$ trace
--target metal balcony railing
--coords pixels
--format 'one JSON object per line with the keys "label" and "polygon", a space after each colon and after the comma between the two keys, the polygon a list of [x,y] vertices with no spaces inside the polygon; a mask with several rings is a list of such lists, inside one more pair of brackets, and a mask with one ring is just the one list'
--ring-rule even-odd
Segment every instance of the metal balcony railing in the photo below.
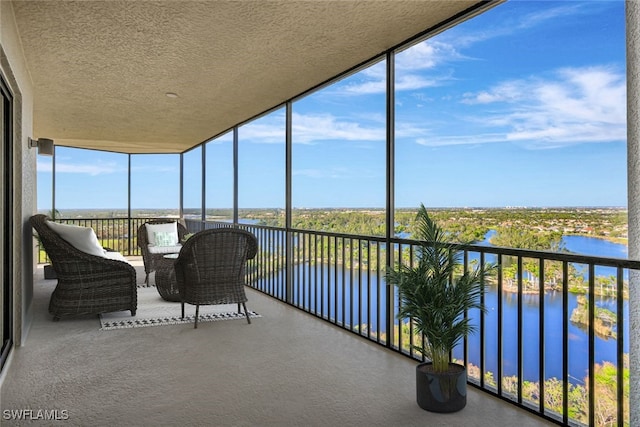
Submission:
{"label": "metal balcony railing", "polygon": [[[464,268],[472,268],[475,264],[494,263],[500,266],[497,276],[489,282],[482,297],[488,311],[467,313],[478,330],[454,350],[454,358],[467,365],[469,384],[559,425],[620,426],[629,425],[629,326],[628,289],[640,280],[640,261],[494,247],[481,245],[463,245]],[[247,276],[251,287],[366,339],[416,360],[423,360],[412,345],[422,343],[410,319],[397,319],[399,300],[395,288],[387,285],[384,279],[386,268],[398,262],[413,264],[418,242],[406,239],[372,237],[221,222],[204,222],[186,219],[189,232],[218,227],[239,227],[253,232],[259,240],[259,255],[248,263]],[[136,240],[137,227],[152,218],[118,218],[114,219],[66,219],[59,222],[93,227],[103,244],[128,255],[140,255]]]}
{"label": "metal balcony railing", "polygon": [[[629,376],[628,363],[629,329],[628,288],[639,281],[640,262],[621,259],[463,244],[464,268],[489,262],[499,265],[498,275],[488,285],[482,299],[488,312],[468,312],[478,330],[454,351],[453,357],[468,365],[469,384],[560,425],[620,426],[629,425]],[[259,254],[249,265],[248,280],[253,288],[356,334],[416,360],[422,360],[422,356],[413,350],[413,345],[421,342],[410,319],[397,319],[398,297],[395,288],[386,285],[384,278],[386,266],[399,262],[413,264],[418,242],[406,239],[392,239],[251,225],[192,221],[187,220],[187,226],[193,233],[205,228],[236,226],[253,232],[259,240]]]}

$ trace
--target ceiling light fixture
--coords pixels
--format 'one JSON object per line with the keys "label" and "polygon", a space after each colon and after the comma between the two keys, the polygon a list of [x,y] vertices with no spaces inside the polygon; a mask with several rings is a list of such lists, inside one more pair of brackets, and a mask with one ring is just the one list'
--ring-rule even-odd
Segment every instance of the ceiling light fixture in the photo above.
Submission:
{"label": "ceiling light fixture", "polygon": [[165,93],[166,96],[170,98],[176,98],[179,96],[175,93],[171,92],[169,92]]}

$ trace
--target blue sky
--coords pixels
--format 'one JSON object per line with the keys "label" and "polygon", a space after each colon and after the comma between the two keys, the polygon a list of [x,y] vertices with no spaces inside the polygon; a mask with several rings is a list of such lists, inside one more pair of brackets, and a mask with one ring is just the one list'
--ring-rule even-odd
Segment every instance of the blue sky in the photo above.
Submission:
{"label": "blue sky", "polygon": [[[397,207],[414,207],[423,202],[427,207],[584,206],[626,206],[626,106],[624,1],[510,1],[396,55],[395,130],[395,198]],[[380,62],[293,103],[293,207],[385,207],[385,62]],[[284,110],[278,110],[240,128],[239,207],[284,207]],[[123,155],[56,148],[57,208],[126,208],[127,157]],[[178,207],[178,155],[132,156],[133,195],[133,208]],[[207,170],[207,207],[229,207],[232,201],[231,139],[228,135],[206,145],[211,165]],[[196,205],[201,192],[197,151],[185,157],[185,206]],[[39,158],[38,208],[50,207],[50,160]]]}

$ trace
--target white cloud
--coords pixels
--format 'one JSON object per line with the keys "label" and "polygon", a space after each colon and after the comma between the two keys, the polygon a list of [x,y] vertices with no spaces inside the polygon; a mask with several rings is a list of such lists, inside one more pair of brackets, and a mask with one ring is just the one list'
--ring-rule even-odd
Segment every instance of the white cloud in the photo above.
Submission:
{"label": "white cloud", "polygon": [[[432,77],[428,77],[417,74],[405,74],[396,77],[395,86],[396,91],[418,90],[430,87],[434,87],[442,85],[444,81],[450,80],[445,76]],[[340,93],[336,92],[335,95],[355,95],[382,94],[386,92],[386,79],[380,79],[382,80],[360,82],[360,83],[347,85],[341,89]]]}
{"label": "white cloud", "polygon": [[[462,58],[453,45],[431,40],[426,40],[396,55],[395,68],[396,74],[395,87],[396,91],[417,90],[441,85],[446,81],[450,79],[450,75],[441,75],[427,76],[420,73],[426,70],[431,70],[441,63],[452,60]],[[382,94],[386,92],[386,62],[380,62],[360,72],[357,81],[340,86],[340,92],[331,92],[337,95],[353,95]]]}
{"label": "white cloud", "polygon": [[[583,68],[565,68],[554,73],[553,78],[531,78],[500,83],[492,88],[472,94],[465,94],[463,104],[491,106],[492,110],[488,114],[486,106],[481,113],[483,117],[474,118],[476,122],[484,121],[489,126],[498,126],[504,128],[504,138],[493,133],[488,137],[465,137],[464,140],[480,142],[514,141],[523,142],[533,148],[546,148],[585,142],[601,142],[622,141],[626,140],[626,83],[624,75],[608,67],[587,67]],[[451,138],[452,143],[458,143],[460,138]],[[441,139],[441,143],[448,141]]]}
{"label": "white cloud", "polygon": [[[503,25],[490,31],[485,28],[481,32],[469,33],[451,30],[449,34],[445,33],[439,36],[420,42],[397,54],[395,60],[396,79],[395,84],[396,91],[416,90],[440,86],[452,79],[451,75],[424,75],[425,71],[431,71],[448,62],[475,59],[462,53],[459,48],[468,48],[477,43],[498,37],[504,37],[517,31],[542,25],[550,20],[577,13],[577,6],[561,6],[525,15],[512,25]],[[386,91],[386,66],[383,61],[368,68],[360,73],[361,81],[349,84],[342,88],[342,95],[380,94]],[[455,33],[455,37],[450,35]]]}
{"label": "white cloud", "polygon": [[279,115],[268,121],[262,121],[259,123],[250,123],[241,127],[239,131],[239,140],[249,140],[256,142],[274,144],[285,144],[285,123],[283,115]]}
{"label": "white cloud", "polygon": [[420,75],[414,74],[407,74],[398,77],[395,83],[395,87],[396,91],[400,91],[415,90],[422,89],[430,87],[434,87],[442,85],[446,81],[450,79],[444,76],[440,76],[435,78],[431,77],[428,78]]}
{"label": "white cloud", "polygon": [[[469,48],[478,43],[499,37],[507,37],[513,33],[545,25],[549,21],[578,15],[582,13],[598,13],[591,9],[583,9],[581,5],[564,4],[559,6],[514,17],[512,22],[504,23],[494,28],[483,26],[481,30],[471,32],[465,31],[464,26],[452,29],[435,37],[420,42],[397,54],[395,60],[395,68],[396,76],[395,87],[396,91],[418,90],[433,87],[441,86],[451,80],[453,76],[446,74],[425,75],[425,72],[436,70],[445,63],[456,61],[477,59],[463,54],[460,49]],[[386,66],[384,60],[358,73],[359,81],[348,84],[340,88],[339,95],[358,95],[381,94],[386,92]]]}
{"label": "white cloud", "polygon": [[[432,87],[440,86],[450,79],[449,75],[426,76],[415,73],[407,73],[400,75],[396,75],[395,88],[397,92],[401,91],[422,89]],[[332,95],[342,96],[347,95],[367,95],[382,94],[386,92],[387,88],[387,83],[384,77],[376,80],[363,81],[357,83],[353,83],[340,87],[339,91],[332,92]]]}
{"label": "white cloud", "polygon": [[454,136],[440,136],[436,135],[418,138],[414,141],[420,145],[431,147],[459,145],[472,145],[488,143],[502,142],[506,142],[506,136],[502,133],[490,134],[485,134],[458,135]]}
{"label": "white cloud", "polygon": [[526,29],[538,27],[545,24],[550,20],[561,19],[565,17],[571,17],[583,13],[590,13],[586,10],[584,10],[580,4],[571,4],[569,1],[559,6],[546,9],[538,10],[535,12],[524,15],[520,18],[517,26],[511,29],[512,32],[519,31]]}
{"label": "white cloud", "polygon": [[[376,141],[385,140],[386,133],[384,117],[377,113],[373,113],[369,116],[361,115],[353,119],[341,118],[329,113],[308,114],[292,113],[292,120],[293,142],[303,144],[313,144],[320,141],[338,140],[345,141]],[[259,123],[245,125],[240,128],[239,135],[240,141],[244,140],[256,143],[285,143],[284,115],[276,115],[270,120],[265,120]]]}
{"label": "white cloud", "polygon": [[431,129],[420,124],[407,122],[403,121],[400,121],[395,124],[395,136],[397,139],[408,138],[418,138],[422,136],[430,134],[432,131]]}
{"label": "white cloud", "polygon": [[[455,45],[457,49],[468,48],[478,43],[501,37],[508,37],[512,34],[545,26],[549,21],[575,18],[581,15],[592,14],[596,15],[601,13],[601,2],[556,2],[554,7],[552,2],[548,3],[549,7],[542,9],[536,8],[533,12],[525,13],[524,9],[518,14],[504,12],[499,18],[493,17],[492,22],[484,21],[481,27],[470,30],[464,25],[457,26],[437,36],[437,40],[445,46]],[[502,13],[500,4],[495,10],[487,13]],[[462,59],[466,56],[455,51]]]}
{"label": "white cloud", "polygon": [[[515,142],[531,148],[551,148],[575,143],[621,141],[626,139],[625,82],[624,75],[611,68],[603,67],[563,68],[544,78],[538,77],[502,82],[490,88],[473,93],[464,94],[462,103],[474,109],[458,119],[462,129],[471,124],[479,130],[460,135],[441,135],[437,129],[427,127],[437,125],[429,120],[425,122],[396,122],[396,139],[413,138],[419,144],[431,146]],[[319,114],[305,114],[293,113],[294,143],[313,144],[322,141],[338,140],[343,141],[384,141],[386,133],[380,114],[352,119],[342,118],[329,113]],[[240,128],[241,139],[245,138],[258,143],[284,143],[283,115],[276,115],[270,120]]]}
{"label": "white cloud", "polygon": [[354,118],[371,123],[384,127],[386,122],[386,114],[378,112],[372,111],[365,112],[352,114]]}
{"label": "white cloud", "polygon": [[456,44],[436,39],[428,39],[417,44],[397,54],[395,62],[397,72],[402,72],[433,69],[442,63],[453,60],[463,59],[466,57],[457,50]]}
{"label": "white cloud", "polygon": [[376,80],[368,81],[346,85],[341,91],[343,95],[355,95],[376,94],[385,93],[386,89],[386,82],[383,78],[383,80]]}
{"label": "white cloud", "polygon": [[[386,132],[384,116],[376,112],[369,115],[359,115],[354,118],[342,118],[329,113],[308,114],[292,113],[293,144],[313,144],[320,141],[338,140],[343,141],[385,141]],[[239,139],[255,143],[274,143],[285,144],[285,128],[283,115],[275,115],[268,119],[264,119],[259,123],[247,124],[239,129]]]}
{"label": "white cloud", "polygon": [[362,141],[377,141],[385,139],[386,131],[384,125],[367,126],[358,122],[340,119],[331,114],[327,113],[325,114],[309,115],[293,114],[292,127],[295,143],[312,143],[316,141],[327,140]]}
{"label": "white cloud", "polygon": [[386,63],[381,61],[363,70],[354,76],[348,78],[349,83],[343,84],[338,83],[335,90],[330,90],[330,94],[333,96],[360,95],[386,93]]}
{"label": "white cloud", "polygon": [[475,93],[464,93],[462,102],[469,104],[485,104],[497,102],[516,102],[526,95],[522,91],[527,87],[522,81],[510,81],[508,82],[503,82],[486,91],[482,91]]}
{"label": "white cloud", "polygon": [[[124,169],[120,167],[115,163],[82,164],[73,164],[56,161],[56,173],[84,174],[92,176],[124,172],[126,172],[126,168]],[[37,168],[39,172],[52,172],[52,162],[38,162]]]}

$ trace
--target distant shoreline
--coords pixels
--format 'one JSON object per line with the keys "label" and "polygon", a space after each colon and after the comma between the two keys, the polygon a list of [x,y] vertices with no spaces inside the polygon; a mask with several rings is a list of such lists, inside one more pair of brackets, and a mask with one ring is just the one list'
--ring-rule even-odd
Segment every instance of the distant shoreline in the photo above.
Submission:
{"label": "distant shoreline", "polygon": [[[627,207],[508,207],[498,208],[494,207],[458,208],[427,208],[438,212],[437,214],[463,227],[485,227],[490,230],[499,227],[519,227],[524,226],[545,231],[561,231],[563,236],[579,236],[600,239],[609,242],[628,246],[628,227],[626,214]],[[56,214],[61,218],[71,219],[86,218],[127,218],[130,211],[132,218],[163,217],[177,217],[180,213],[179,208],[141,208],[137,209],[85,208],[83,209],[58,209]],[[378,224],[386,213],[384,208],[293,208],[294,215],[307,218],[326,213],[335,218],[349,216],[335,223],[344,224],[350,221],[352,213],[358,212],[361,227],[365,223],[362,215],[371,215]],[[283,221],[285,210],[281,208],[240,208],[240,218],[263,221],[268,225],[276,225]],[[208,208],[205,213],[207,218],[215,218],[219,220],[229,220],[233,214],[233,208]],[[411,214],[418,211],[414,208],[398,208],[396,220],[405,228],[411,220]],[[184,216],[201,215],[201,208],[187,208],[182,210]],[[331,225],[331,219],[319,216],[313,226],[318,226],[318,221],[327,221]],[[50,215],[50,210],[39,211]],[[362,230],[349,229],[350,232]],[[331,229],[328,231],[345,231]]]}
{"label": "distant shoreline", "polygon": [[[481,210],[503,210],[516,211],[520,210],[531,211],[555,211],[578,210],[599,210],[626,211],[628,207],[604,206],[574,206],[552,207],[479,207],[427,207],[428,210],[447,210],[458,211]],[[294,207],[293,210],[326,211],[360,211],[383,212],[386,208],[376,207],[328,207],[322,208]],[[106,208],[55,208],[60,212],[64,212],[75,211],[79,212],[90,211],[116,211],[127,212],[128,208]],[[179,211],[179,208],[132,208],[131,211]],[[264,211],[285,210],[282,207],[260,208],[246,207],[239,210],[252,211]],[[419,207],[397,207],[396,211],[417,211]],[[231,211],[234,209],[230,207],[228,208],[210,208],[206,210],[214,211]],[[185,208],[184,211],[195,210],[201,210],[197,208]],[[51,209],[40,209],[41,212],[47,212]]]}

